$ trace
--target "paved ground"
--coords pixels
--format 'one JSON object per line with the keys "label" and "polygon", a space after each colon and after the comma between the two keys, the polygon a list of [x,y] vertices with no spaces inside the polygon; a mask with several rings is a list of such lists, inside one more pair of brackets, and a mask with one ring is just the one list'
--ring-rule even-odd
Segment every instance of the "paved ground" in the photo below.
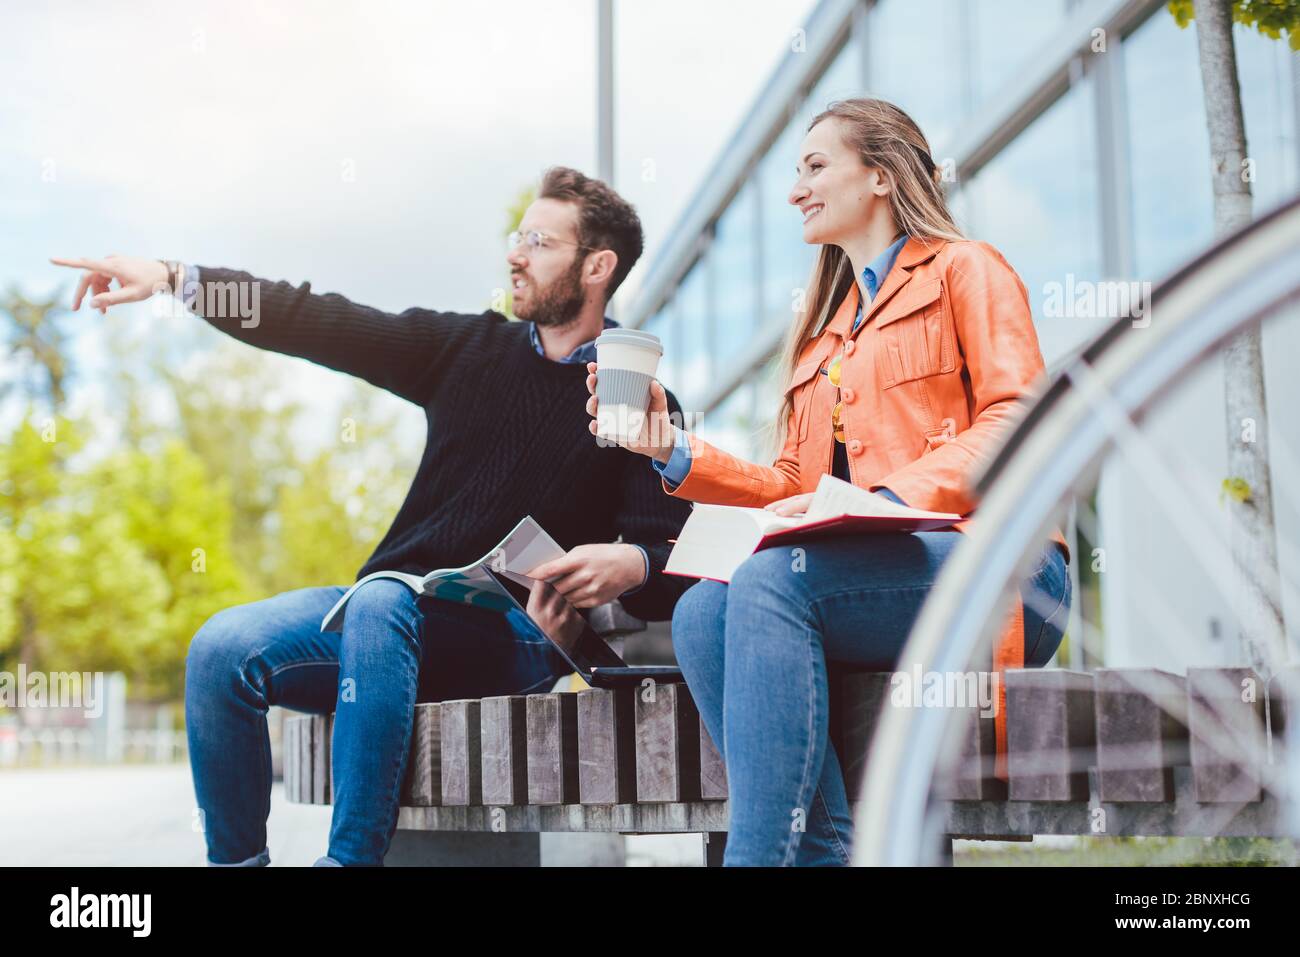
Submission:
{"label": "paved ground", "polygon": [[[206,861],[202,836],[194,824],[194,794],[188,764],[14,769],[0,770],[0,865],[202,866]],[[331,808],[285,802],[279,781],[273,788],[268,841],[273,866],[308,866],[327,850]],[[703,857],[699,835],[666,835],[627,838],[627,863],[632,866],[698,865]]]}

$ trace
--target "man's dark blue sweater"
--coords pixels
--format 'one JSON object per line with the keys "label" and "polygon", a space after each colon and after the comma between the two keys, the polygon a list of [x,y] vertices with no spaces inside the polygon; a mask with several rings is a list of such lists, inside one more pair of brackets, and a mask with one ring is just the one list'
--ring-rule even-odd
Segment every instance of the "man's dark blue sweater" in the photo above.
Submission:
{"label": "man's dark blue sweater", "polygon": [[[640,456],[617,447],[600,447],[588,429],[586,365],[552,362],[532,349],[526,323],[509,321],[499,313],[459,314],[413,308],[396,315],[353,303],[338,294],[313,294],[309,285],[259,280],[247,273],[205,266],[200,269],[201,303],[221,302],[228,283],[259,283],[257,321],[205,316],[211,325],[253,346],[309,360],[361,378],[423,407],[427,424],[426,446],[410,489],[389,530],[356,577],[381,569],[424,573],[435,568],[465,565],[485,555],[524,515],[531,515],[566,551],[580,544],[622,541],[644,547],[651,567],[645,585],[620,599],[629,613],[648,620],[665,620],[691,580],[662,574],[670,549],[689,512],[689,505],[663,493],[658,477]],[[681,411],[676,399],[669,393],[670,411]]]}

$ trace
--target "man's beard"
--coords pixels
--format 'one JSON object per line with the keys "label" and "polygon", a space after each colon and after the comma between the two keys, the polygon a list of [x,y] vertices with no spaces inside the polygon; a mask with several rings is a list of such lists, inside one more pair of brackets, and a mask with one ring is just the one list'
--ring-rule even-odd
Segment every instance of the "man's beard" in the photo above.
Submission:
{"label": "man's beard", "polygon": [[534,287],[534,297],[524,310],[515,312],[519,318],[530,321],[541,327],[562,327],[576,320],[584,299],[581,278],[583,263],[581,259],[577,259],[569,271],[556,279],[544,289]]}

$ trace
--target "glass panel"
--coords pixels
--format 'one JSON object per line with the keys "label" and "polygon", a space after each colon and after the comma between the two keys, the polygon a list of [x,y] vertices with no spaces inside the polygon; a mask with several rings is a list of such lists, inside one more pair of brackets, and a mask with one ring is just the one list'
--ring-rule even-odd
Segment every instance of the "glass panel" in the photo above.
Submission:
{"label": "glass panel", "polygon": [[[1162,7],[1124,43],[1135,243],[1138,272],[1145,278],[1156,281],[1213,239],[1213,208],[1208,137],[1194,25],[1181,30]],[[1293,194],[1297,188],[1296,111],[1292,54],[1285,41],[1270,39],[1240,24],[1234,30],[1249,157],[1252,161],[1254,208],[1257,214]]]}
{"label": "glass panel", "polygon": [[1237,25],[1234,30],[1247,140],[1248,157],[1254,161],[1252,186],[1257,214],[1294,195],[1300,187],[1300,159],[1297,155],[1296,105],[1297,83],[1292,61],[1300,55],[1292,52],[1284,39],[1271,39],[1243,25]]}
{"label": "glass panel", "polygon": [[1160,7],[1123,45],[1131,171],[1131,185],[1136,273],[1149,281],[1157,280],[1212,238],[1212,200],[1208,140],[1194,26],[1182,31],[1167,11]]}
{"label": "glass panel", "polygon": [[752,343],[755,329],[759,322],[756,265],[758,235],[755,212],[756,186],[751,182],[740,191],[718,221],[714,240],[709,253],[712,263],[715,286],[714,325],[714,354],[718,369],[725,370],[729,360],[744,352]]}
{"label": "glass panel", "polygon": [[1104,328],[1109,322],[1095,308],[1074,307],[1083,290],[1100,278],[1099,200],[1094,148],[1095,142],[1091,83],[1086,79],[1067,93],[970,181],[963,190],[981,230],[973,238],[988,241],[1004,255],[1026,285],[1046,363],[1054,361]]}
{"label": "glass panel", "polygon": [[797,208],[789,204],[788,198],[796,180],[797,151],[805,132],[803,125],[796,121],[789,124],[761,161],[758,176],[761,206],[763,290],[762,310],[764,321],[777,323],[783,328],[793,322],[795,297],[807,282],[817,248],[803,242],[801,218]]}
{"label": "glass panel", "polygon": [[777,413],[781,405],[784,390],[779,375],[779,353],[770,357],[755,375],[754,422],[755,461],[771,463],[781,449],[775,447],[777,438],[774,432]]}
{"label": "glass panel", "polygon": [[1066,6],[1065,0],[967,0],[970,5],[973,81],[970,85],[974,109],[988,101],[1001,87],[1021,74],[1045,41],[1063,25]]}
{"label": "glass panel", "polygon": [[967,190],[950,185],[947,198],[950,213],[961,231],[966,235],[975,236],[980,234],[980,225],[975,216],[972,208],[969,194]]}
{"label": "glass panel", "polygon": [[801,114],[804,127],[832,101],[860,96],[864,94],[861,75],[860,56],[857,47],[851,43],[846,43],[825,70],[806,99]]}
{"label": "glass panel", "polygon": [[874,8],[867,25],[868,40],[870,48],[871,95],[888,100],[907,112],[920,127],[934,150],[945,147],[965,113],[961,92],[967,86],[961,74],[961,49],[962,19],[950,0],[884,0]]}
{"label": "glass panel", "polygon": [[677,388],[676,361],[678,351],[674,339],[675,314],[674,305],[671,301],[658,312],[653,315],[641,327],[644,331],[652,333],[659,337],[664,348],[664,352],[657,370],[657,379],[676,395]]}
{"label": "glass panel", "polygon": [[705,395],[711,383],[711,354],[709,346],[709,325],[711,312],[709,300],[708,275],[712,267],[710,250],[690,271],[680,285],[676,298],[678,321],[676,341],[677,357],[675,368],[678,385],[677,395],[685,411],[692,411]]}
{"label": "glass panel", "polygon": [[698,432],[700,437],[721,449],[751,461],[756,459],[758,452],[755,441],[755,423],[753,413],[753,386],[748,384],[732,392],[725,401],[708,413],[700,424]]}

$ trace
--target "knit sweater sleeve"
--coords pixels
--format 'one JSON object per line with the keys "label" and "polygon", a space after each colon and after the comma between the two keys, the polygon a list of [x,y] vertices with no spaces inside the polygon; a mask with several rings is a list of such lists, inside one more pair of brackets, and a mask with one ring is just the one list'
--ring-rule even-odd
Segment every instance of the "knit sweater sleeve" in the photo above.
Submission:
{"label": "knit sweater sleeve", "polygon": [[288,282],[262,280],[242,271],[200,266],[201,290],[193,309],[215,328],[255,347],[305,359],[356,376],[419,405],[425,405],[436,383],[466,337],[481,333],[485,321],[505,318],[491,312],[480,315],[455,314],[414,308],[395,314],[355,303],[336,293],[316,294],[307,281],[296,286]]}
{"label": "knit sweater sleeve", "polygon": [[[641,456],[629,453],[622,484],[622,498],[616,519],[623,542],[643,546],[649,561],[649,575],[644,585],[633,594],[624,596],[619,600],[629,613],[648,621],[661,621],[671,618],[674,606],[684,591],[695,583],[694,579],[663,573],[672,545],[668,540],[676,538],[690,512],[690,503],[665,494],[658,475]],[[680,416],[681,408],[673,393],[667,392],[668,411]]]}

